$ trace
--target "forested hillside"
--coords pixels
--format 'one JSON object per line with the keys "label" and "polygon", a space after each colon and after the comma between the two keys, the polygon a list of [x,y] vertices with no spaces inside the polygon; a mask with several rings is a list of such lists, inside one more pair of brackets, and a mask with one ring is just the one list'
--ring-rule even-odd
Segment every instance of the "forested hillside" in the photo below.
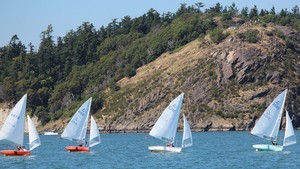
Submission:
{"label": "forested hillside", "polygon": [[[129,115],[129,122],[139,121],[135,118],[143,119],[139,124],[130,127],[149,128],[156,116],[150,116],[149,121],[145,118],[140,118],[146,111],[150,112],[160,105],[160,101],[168,102],[172,97],[181,92],[195,92],[187,98],[189,106],[184,108],[191,113],[190,118],[196,128],[198,123],[208,123],[201,120],[203,115],[210,113],[224,119],[231,118],[243,118],[239,114],[261,112],[267,103],[252,105],[252,109],[234,105],[230,108],[225,104],[226,96],[236,97],[241,95],[239,90],[249,88],[269,93],[274,89],[266,86],[269,82],[278,87],[291,86],[295,102],[289,105],[295,115],[300,114],[297,101],[300,92],[298,83],[299,78],[300,46],[300,12],[297,5],[290,11],[283,9],[277,14],[273,6],[268,10],[263,9],[259,11],[257,7],[237,9],[234,3],[230,6],[223,7],[219,2],[213,7],[204,10],[202,2],[191,6],[182,4],[176,12],[159,14],[155,9],[151,9],[145,14],[136,18],[125,17],[120,20],[114,19],[106,26],[95,28],[92,23],[85,22],[75,30],[70,30],[65,36],[54,39],[52,33],[54,28],[50,25],[41,34],[41,42],[36,52],[31,44],[27,46],[21,42],[17,35],[13,36],[9,44],[0,48],[0,102],[15,102],[27,92],[28,96],[27,111],[38,117],[42,124],[70,117],[87,98],[93,97],[91,112],[107,126],[111,125],[117,127],[121,120],[124,124],[121,128],[125,129],[130,124],[124,123]],[[212,57],[204,59],[200,57],[196,59],[197,65],[191,59],[189,63],[172,62],[164,69],[159,68],[141,84],[135,88],[131,85],[127,86],[123,79],[134,80],[138,69],[169,54],[179,55],[183,58],[188,57],[189,52],[180,55],[190,42],[196,40],[199,50],[207,51],[206,55]],[[257,56],[258,60],[251,59],[237,67],[238,59],[228,67],[219,56],[228,57],[233,46],[225,46],[228,41],[232,42],[234,46],[239,46],[239,49],[232,49],[234,58],[239,51],[242,58],[245,52],[252,56]],[[170,72],[166,81],[158,80],[167,77],[164,73],[168,66],[183,67],[183,74]],[[183,87],[188,82],[190,87],[201,82],[202,89],[192,87],[190,91]],[[189,82],[181,81],[178,76],[184,77]],[[266,57],[265,63],[260,65],[262,57]],[[244,66],[253,60],[249,67]],[[275,65],[268,68],[264,65]],[[208,85],[210,89],[203,89]],[[145,104],[140,104],[143,99]],[[205,72],[205,75],[198,72]],[[151,71],[151,66],[147,71]],[[281,69],[276,71],[276,67]],[[239,73],[243,69],[244,73]],[[279,73],[274,75],[274,71]],[[180,65],[171,65],[175,63]]]}

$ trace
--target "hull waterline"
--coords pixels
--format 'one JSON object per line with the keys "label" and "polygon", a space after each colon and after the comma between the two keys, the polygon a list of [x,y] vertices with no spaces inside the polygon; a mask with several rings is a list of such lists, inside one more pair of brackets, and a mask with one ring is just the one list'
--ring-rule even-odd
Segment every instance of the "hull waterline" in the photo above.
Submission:
{"label": "hull waterline", "polygon": [[278,145],[262,144],[255,144],[254,146],[253,144],[253,148],[257,150],[255,151],[281,151],[283,150],[283,146],[282,145]]}
{"label": "hull waterline", "polygon": [[11,150],[2,150],[1,153],[2,154],[5,156],[30,156],[30,151],[25,151]]}
{"label": "hull waterline", "polygon": [[161,146],[149,146],[148,149],[152,152],[172,152],[177,153],[181,152],[182,147],[181,149],[181,147],[177,147]]}
{"label": "hull waterline", "polygon": [[90,147],[89,149],[89,147],[79,146],[67,146],[66,149],[67,151],[72,152],[89,152]]}

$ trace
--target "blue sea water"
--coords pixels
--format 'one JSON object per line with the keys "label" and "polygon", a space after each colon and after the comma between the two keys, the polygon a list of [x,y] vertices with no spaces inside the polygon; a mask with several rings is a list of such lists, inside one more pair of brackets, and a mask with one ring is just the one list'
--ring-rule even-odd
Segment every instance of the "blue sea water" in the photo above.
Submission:
{"label": "blue sea water", "polygon": [[[196,168],[206,168],[211,169],[218,168],[222,169],[245,168],[283,168],[287,169],[294,168],[300,168],[300,144],[285,147],[283,152],[256,152],[252,147],[253,144],[260,143],[266,143],[261,139],[251,135],[247,132],[193,132],[193,136],[194,146],[185,149],[180,153],[152,153],[148,151],[147,147],[153,145],[163,145],[160,141],[150,136],[146,133],[101,134],[102,143],[92,148],[90,152],[86,153],[70,153],[65,150],[65,146],[74,144],[67,140],[61,139],[56,136],[48,136],[40,135],[42,145],[31,152],[31,156],[26,157],[12,157],[0,156],[0,168],[7,169],[11,168],[32,169],[44,169],[49,168],[53,169],[74,168],[126,168],[130,169],[135,168],[155,169],[172,168],[185,168],[189,169]],[[299,143],[300,141],[300,131],[296,131],[296,136]],[[180,144],[180,138],[178,138],[178,144]],[[1,144],[0,149],[4,149]],[[182,132],[177,135],[182,135]]]}

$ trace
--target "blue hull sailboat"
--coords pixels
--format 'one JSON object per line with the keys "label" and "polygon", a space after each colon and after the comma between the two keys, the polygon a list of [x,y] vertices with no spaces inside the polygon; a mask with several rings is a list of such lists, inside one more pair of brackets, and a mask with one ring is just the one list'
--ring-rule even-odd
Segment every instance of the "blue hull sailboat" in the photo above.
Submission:
{"label": "blue hull sailboat", "polygon": [[257,144],[253,145],[253,148],[257,151],[282,151],[284,146],[288,146],[291,145],[296,144],[296,140],[295,136],[294,131],[290,117],[287,111],[286,112],[286,121],[285,134],[284,139],[282,145],[278,145],[279,139],[279,130],[284,109],[285,99],[286,101],[287,90],[284,90],[282,93],[277,96],[264,112],[250,133],[261,138],[271,141],[272,144]]}

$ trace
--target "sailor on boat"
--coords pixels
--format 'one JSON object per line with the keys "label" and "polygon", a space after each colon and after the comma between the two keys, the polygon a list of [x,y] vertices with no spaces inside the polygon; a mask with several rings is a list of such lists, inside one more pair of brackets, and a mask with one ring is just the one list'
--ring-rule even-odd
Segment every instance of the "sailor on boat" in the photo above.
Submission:
{"label": "sailor on boat", "polygon": [[172,143],[167,143],[167,146],[170,147],[174,147],[174,144]]}
{"label": "sailor on boat", "polygon": [[25,146],[17,146],[16,150],[17,148],[17,151],[28,151],[23,147]]}
{"label": "sailor on boat", "polygon": [[21,146],[17,146],[16,148],[18,152],[19,151],[21,150]]}

